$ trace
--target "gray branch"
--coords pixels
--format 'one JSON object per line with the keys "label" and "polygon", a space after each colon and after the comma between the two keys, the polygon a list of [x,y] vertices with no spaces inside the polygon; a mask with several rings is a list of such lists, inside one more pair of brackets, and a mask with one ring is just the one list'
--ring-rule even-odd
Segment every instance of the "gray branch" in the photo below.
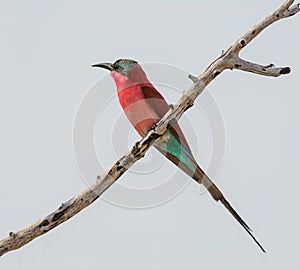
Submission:
{"label": "gray branch", "polygon": [[288,67],[277,67],[276,68],[274,64],[269,64],[264,66],[259,64],[253,63],[250,62],[239,58],[235,58],[237,59],[234,59],[234,68],[237,69],[258,74],[260,75],[278,77],[278,76],[290,73],[290,68]]}
{"label": "gray branch", "polygon": [[193,83],[191,87],[187,90],[179,100],[167,113],[159,122],[154,129],[149,132],[145,138],[135,144],[131,151],[122,157],[113,165],[109,171],[100,177],[98,176],[94,183],[79,194],[61,205],[57,210],[26,228],[15,233],[11,231],[8,236],[0,241],[0,256],[10,251],[20,248],[39,236],[44,234],[72,217],[92,203],[138,160],[142,158],[154,142],[158,141],[165,132],[169,123],[180,118],[187,109],[193,106],[194,101],[212,80],[216,78],[220,73],[227,69],[237,69],[266,76],[278,76],[286,74],[290,72],[290,67],[276,67],[272,64],[264,66],[246,61],[239,58],[239,52],[246,46],[259,34],[270,25],[278,20],[292,16],[299,12],[299,4],[292,5],[294,0],[287,0],[279,8],[260,22],[255,25],[215,60],[209,66],[202,74],[197,77],[190,75],[189,77]]}

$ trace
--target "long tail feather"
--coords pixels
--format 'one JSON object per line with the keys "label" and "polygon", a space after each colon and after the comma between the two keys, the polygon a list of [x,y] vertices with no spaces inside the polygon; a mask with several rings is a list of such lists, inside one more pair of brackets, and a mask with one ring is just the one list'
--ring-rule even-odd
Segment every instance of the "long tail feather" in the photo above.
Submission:
{"label": "long tail feather", "polygon": [[262,246],[257,240],[251,232],[253,231],[250,228],[246,223],[240,216],[233,208],[230,204],[225,198],[222,193],[218,188],[209,178],[203,171],[200,167],[198,167],[196,172],[193,177],[193,179],[200,183],[204,185],[211,195],[216,201],[220,201],[225,207],[232,215],[237,221],[247,232],[251,237],[264,253],[266,252],[264,248]]}
{"label": "long tail feather", "polygon": [[227,200],[223,197],[220,200],[220,201],[225,207],[234,217],[241,225],[247,232],[260,248],[264,253],[266,252],[262,245],[261,245],[251,232],[252,231],[249,227],[243,220],[239,215],[232,207]]}
{"label": "long tail feather", "polygon": [[[156,145],[157,149],[165,155],[169,159],[190,176],[199,183],[204,185],[204,186],[216,201],[220,201],[231,214],[247,232],[260,248],[264,253],[265,251],[262,246],[256,239],[251,232],[253,231],[250,228],[246,223],[240,216],[232,207],[229,203],[225,198],[222,193],[218,188],[210,179],[200,167],[192,156],[192,154],[184,148],[181,149],[182,158],[186,162],[181,161],[173,154],[168,152],[159,145]],[[189,165],[188,167],[186,164],[192,165],[191,167],[196,168],[195,170],[191,170]]]}

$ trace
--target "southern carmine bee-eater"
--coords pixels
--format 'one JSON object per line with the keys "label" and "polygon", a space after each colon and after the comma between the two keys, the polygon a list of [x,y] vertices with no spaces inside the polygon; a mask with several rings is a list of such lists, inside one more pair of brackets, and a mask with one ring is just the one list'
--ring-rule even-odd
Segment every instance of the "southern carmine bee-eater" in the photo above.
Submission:
{"label": "southern carmine bee-eater", "polygon": [[[116,83],[119,101],[127,117],[140,136],[144,137],[168,111],[170,109],[168,104],[163,97],[155,88],[148,79],[141,67],[136,61],[128,59],[120,59],[113,63],[100,63],[92,66],[107,69],[110,71],[112,77]],[[176,122],[168,127],[167,131],[159,141],[154,144],[157,149],[171,161],[196,181],[204,186],[215,200],[221,202],[225,207],[247,232],[258,245],[264,253],[266,251],[253,235],[250,228],[232,207],[218,188],[200,167],[197,163],[178,123]]]}

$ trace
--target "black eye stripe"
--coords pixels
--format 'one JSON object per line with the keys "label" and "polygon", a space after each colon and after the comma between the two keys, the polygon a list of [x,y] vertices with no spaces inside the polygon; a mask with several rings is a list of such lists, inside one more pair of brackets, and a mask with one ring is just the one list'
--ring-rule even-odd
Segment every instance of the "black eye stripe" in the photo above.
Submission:
{"label": "black eye stripe", "polygon": [[122,69],[122,65],[121,67],[118,63],[114,63],[113,66],[113,67],[115,70],[119,70]]}

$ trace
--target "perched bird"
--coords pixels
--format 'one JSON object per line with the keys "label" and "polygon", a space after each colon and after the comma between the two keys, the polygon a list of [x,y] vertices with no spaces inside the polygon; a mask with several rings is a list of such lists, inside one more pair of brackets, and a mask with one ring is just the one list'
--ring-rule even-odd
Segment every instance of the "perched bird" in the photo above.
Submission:
{"label": "perched bird", "polygon": [[[136,61],[128,59],[120,59],[113,63],[104,63],[92,65],[94,67],[104,68],[109,70],[113,79],[116,83],[119,101],[127,117],[140,136],[144,137],[166,113],[170,107],[163,97],[155,88],[148,79],[141,67]],[[153,145],[164,155],[187,174],[199,183],[204,185],[215,201],[221,202],[225,207],[249,234],[264,253],[265,250],[252,234],[250,228],[232,207],[218,188],[200,167],[194,157],[182,131],[178,123],[176,122],[169,126],[166,132],[160,140]]]}

